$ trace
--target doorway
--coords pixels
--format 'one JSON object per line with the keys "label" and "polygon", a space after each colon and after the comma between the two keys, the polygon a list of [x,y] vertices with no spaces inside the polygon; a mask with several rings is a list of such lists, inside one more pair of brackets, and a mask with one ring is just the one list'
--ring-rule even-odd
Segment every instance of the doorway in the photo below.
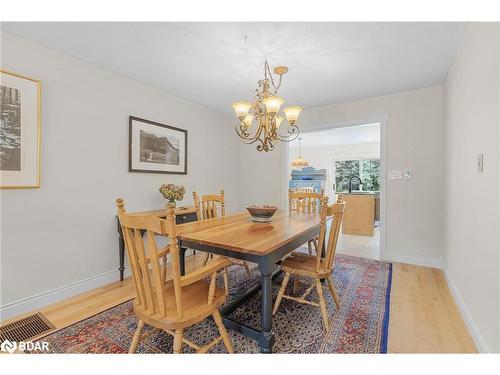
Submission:
{"label": "doorway", "polygon": [[[383,259],[385,248],[385,132],[386,120],[377,120],[310,128],[301,132],[301,156],[309,162],[308,172],[311,176],[311,166],[319,179],[323,178],[322,192],[329,197],[329,203],[335,202],[340,194],[347,205],[340,237],[337,247],[337,253],[373,259]],[[299,155],[299,141],[290,142],[284,153],[284,161],[286,166],[285,191],[284,205],[286,206],[289,186],[297,186],[296,182],[289,184],[294,169],[295,179],[300,168],[292,168],[291,161]]]}

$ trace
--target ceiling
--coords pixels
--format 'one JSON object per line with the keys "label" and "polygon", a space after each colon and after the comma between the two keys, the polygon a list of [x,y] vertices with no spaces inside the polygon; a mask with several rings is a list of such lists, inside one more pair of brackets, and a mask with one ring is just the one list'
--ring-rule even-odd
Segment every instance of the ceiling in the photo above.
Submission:
{"label": "ceiling", "polygon": [[[379,122],[374,124],[369,124],[345,127],[340,127],[324,130],[312,132],[303,132],[299,135],[302,140],[302,146],[305,148],[327,146],[372,143],[376,143],[380,142],[380,126]],[[297,139],[290,144],[291,149],[298,148],[299,144]]]}
{"label": "ceiling", "polygon": [[251,100],[258,80],[263,76],[263,64],[266,56],[271,65],[287,65],[289,69],[280,91],[287,104],[312,107],[431,86],[443,82],[462,36],[465,23],[223,23],[153,23],[135,22],[36,23],[2,23],[2,29],[48,47],[52,48],[181,97],[220,111],[232,112],[231,103],[236,100]]}

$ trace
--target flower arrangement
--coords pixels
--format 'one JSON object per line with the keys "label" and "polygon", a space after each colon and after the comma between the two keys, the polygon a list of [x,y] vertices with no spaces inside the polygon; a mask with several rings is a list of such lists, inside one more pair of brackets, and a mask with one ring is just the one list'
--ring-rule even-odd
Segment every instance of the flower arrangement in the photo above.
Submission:
{"label": "flower arrangement", "polygon": [[159,189],[159,190],[164,197],[166,199],[175,206],[176,202],[174,201],[180,201],[183,199],[185,192],[185,187],[183,186],[179,186],[172,184],[162,184]]}

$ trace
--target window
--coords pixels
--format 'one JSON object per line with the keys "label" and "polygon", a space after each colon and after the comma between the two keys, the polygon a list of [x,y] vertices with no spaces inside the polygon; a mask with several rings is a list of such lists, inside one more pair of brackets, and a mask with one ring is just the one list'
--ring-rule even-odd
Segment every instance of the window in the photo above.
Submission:
{"label": "window", "polygon": [[335,191],[338,192],[348,191],[348,182],[350,177],[355,175],[360,176],[362,183],[360,187],[357,180],[353,181],[352,190],[371,191],[380,191],[380,159],[359,159],[357,160],[337,160],[334,165],[335,183]]}

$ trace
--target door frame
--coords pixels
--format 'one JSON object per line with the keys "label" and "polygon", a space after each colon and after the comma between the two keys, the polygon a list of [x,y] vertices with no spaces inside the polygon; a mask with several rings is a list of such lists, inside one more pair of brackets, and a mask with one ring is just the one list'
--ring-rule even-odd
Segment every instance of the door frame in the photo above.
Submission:
{"label": "door frame", "polygon": [[[318,132],[324,130],[328,130],[338,128],[358,126],[373,123],[380,123],[380,161],[381,165],[380,182],[380,224],[379,259],[386,260],[387,238],[387,175],[387,128],[389,121],[389,116],[383,115],[359,120],[332,123],[327,125],[317,125],[309,126],[305,129],[301,129],[302,133]],[[289,179],[288,172],[288,166],[290,162],[290,151],[289,153],[290,143],[284,145],[282,154],[283,172],[282,180],[283,184],[282,192],[287,192]],[[288,210],[288,199],[287,194],[283,193],[282,198],[282,207]]]}

